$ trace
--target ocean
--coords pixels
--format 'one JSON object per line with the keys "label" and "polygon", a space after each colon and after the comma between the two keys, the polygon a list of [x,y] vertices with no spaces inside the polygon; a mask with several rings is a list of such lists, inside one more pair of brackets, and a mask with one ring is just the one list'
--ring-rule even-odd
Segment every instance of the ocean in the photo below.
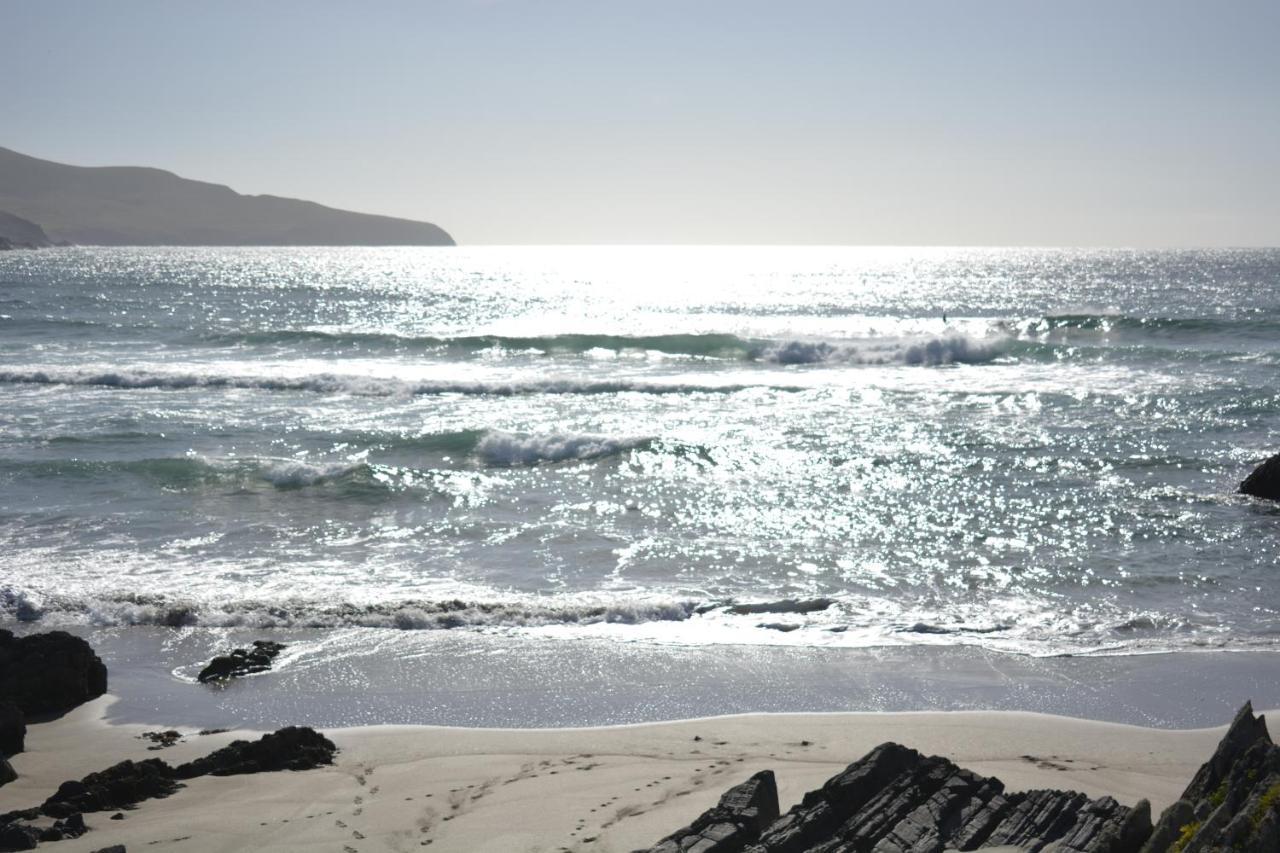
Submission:
{"label": "ocean", "polygon": [[1280,446],[1280,251],[638,247],[455,248],[451,249],[79,248],[0,255],[0,627],[127,632],[165,626],[205,631],[304,631],[313,639],[353,632],[387,650],[437,636],[517,639],[516,647],[585,639],[633,654],[664,647],[882,648],[941,645],[1036,657],[1275,649],[1280,635],[1280,508],[1236,495],[1238,482]]}

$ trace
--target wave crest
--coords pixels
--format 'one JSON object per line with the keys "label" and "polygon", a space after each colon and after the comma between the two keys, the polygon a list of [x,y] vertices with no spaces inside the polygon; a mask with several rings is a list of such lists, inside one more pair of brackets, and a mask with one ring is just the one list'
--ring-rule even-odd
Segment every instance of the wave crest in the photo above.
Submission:
{"label": "wave crest", "polygon": [[486,464],[496,466],[527,466],[568,461],[582,461],[618,455],[634,449],[641,449],[652,444],[653,439],[648,437],[630,437],[618,438],[600,435],[580,434],[520,435],[501,431],[490,431],[479,440],[475,450],[477,457]]}

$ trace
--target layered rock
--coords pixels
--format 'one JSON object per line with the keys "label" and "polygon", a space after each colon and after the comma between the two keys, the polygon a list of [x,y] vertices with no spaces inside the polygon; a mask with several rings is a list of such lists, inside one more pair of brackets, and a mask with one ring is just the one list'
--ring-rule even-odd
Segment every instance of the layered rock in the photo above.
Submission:
{"label": "layered rock", "polygon": [[1241,484],[1239,488],[1240,493],[1262,498],[1274,500],[1280,500],[1280,453],[1269,458],[1256,468]]}
{"label": "layered rock", "polygon": [[17,706],[29,719],[32,715],[62,712],[105,693],[107,688],[107,669],[88,643],[82,639],[61,631],[17,637],[7,630],[0,630],[0,695]]}
{"label": "layered rock", "polygon": [[749,844],[759,839],[760,833],[779,816],[778,796],[774,774],[767,770],[756,774],[745,782],[728,790],[716,806],[700,815],[693,823],[665,838],[652,848],[653,853],[740,853]]}
{"label": "layered rock", "polygon": [[259,640],[254,641],[250,649],[237,648],[228,655],[215,657],[197,676],[199,682],[204,683],[225,681],[234,678],[269,670],[275,659],[286,646],[277,642]]}
{"label": "layered rock", "polygon": [[[929,757],[895,743],[885,743],[802,799],[802,803],[757,830],[758,822],[739,819],[723,800],[685,829],[661,841],[650,853],[888,853],[940,853],[947,849],[972,850],[982,847],[1005,846],[1062,853],[1135,853],[1151,831],[1150,810],[1145,801],[1130,809],[1108,797],[1092,800],[1080,793],[1049,790],[1005,793],[1002,782],[961,769],[945,758]],[[760,784],[750,789],[756,814],[776,813],[776,802],[760,802],[775,792],[771,775],[766,792]]]}
{"label": "layered rock", "polygon": [[1271,740],[1263,717],[1254,715],[1248,702],[1238,714],[1210,760],[1200,768],[1180,799],[1162,813],[1150,838],[1142,849],[1143,853],[1196,853],[1200,851],[1230,850],[1240,853],[1272,853],[1280,849],[1280,749]]}

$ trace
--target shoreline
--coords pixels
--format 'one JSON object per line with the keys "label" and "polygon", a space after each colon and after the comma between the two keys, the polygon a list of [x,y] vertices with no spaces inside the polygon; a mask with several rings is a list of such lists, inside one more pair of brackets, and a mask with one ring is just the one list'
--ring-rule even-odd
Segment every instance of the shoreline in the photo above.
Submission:
{"label": "shoreline", "polygon": [[[892,740],[1004,781],[1009,790],[1055,787],[1114,797],[1126,806],[1148,797],[1156,813],[1174,801],[1212,751],[1227,727],[1169,730],[1027,712],[993,711],[745,714],[652,723],[557,729],[501,729],[380,725],[323,730],[341,748],[334,766],[302,772],[198,779],[167,799],[147,801],[115,822],[104,812],[85,816],[92,832],[56,846],[66,853],[97,850],[110,844],[198,852],[260,849],[307,849],[323,844],[363,851],[430,847],[434,851],[628,851],[648,846],[713,805],[722,792],[762,769],[776,772],[783,809],[880,743]],[[188,731],[177,745],[156,751],[138,737],[149,726],[111,721],[109,710],[119,699],[109,693],[60,717],[30,726],[27,751],[13,757],[20,779],[0,790],[0,811],[35,804],[63,782],[127,758],[186,761],[255,732],[240,730],[201,736]]]}
{"label": "shoreline", "polygon": [[[1033,658],[965,646],[927,646],[838,649],[744,646],[687,647],[454,632],[396,632],[392,638],[377,629],[322,631],[172,629],[135,627],[81,631],[111,669],[111,690],[123,698],[110,708],[111,721],[202,728],[229,726],[266,731],[288,724],[332,728],[377,724],[434,725],[486,728],[550,729],[648,723],[739,714],[934,711],[1024,711],[1169,729],[1215,726],[1231,718],[1241,701],[1250,697],[1258,707],[1280,707],[1280,656],[1272,652],[1183,652],[1160,655]],[[268,637],[288,645],[269,673],[236,679],[221,689],[194,683],[195,674],[216,654]]]}

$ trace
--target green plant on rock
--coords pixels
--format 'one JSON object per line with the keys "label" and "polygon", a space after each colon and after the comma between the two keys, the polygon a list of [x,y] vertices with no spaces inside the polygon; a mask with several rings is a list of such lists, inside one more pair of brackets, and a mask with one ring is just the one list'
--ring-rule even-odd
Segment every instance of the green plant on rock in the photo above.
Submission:
{"label": "green plant on rock", "polygon": [[1221,783],[1210,795],[1208,799],[1213,808],[1218,808],[1225,800],[1228,788],[1228,783],[1225,778]]}
{"label": "green plant on rock", "polygon": [[1201,822],[1197,820],[1184,825],[1180,829],[1179,836],[1169,848],[1169,853],[1180,853],[1190,842],[1195,836],[1201,827]]}
{"label": "green plant on rock", "polygon": [[1255,830],[1259,827],[1267,815],[1280,801],[1280,782],[1272,785],[1264,792],[1250,815],[1251,821]]}

